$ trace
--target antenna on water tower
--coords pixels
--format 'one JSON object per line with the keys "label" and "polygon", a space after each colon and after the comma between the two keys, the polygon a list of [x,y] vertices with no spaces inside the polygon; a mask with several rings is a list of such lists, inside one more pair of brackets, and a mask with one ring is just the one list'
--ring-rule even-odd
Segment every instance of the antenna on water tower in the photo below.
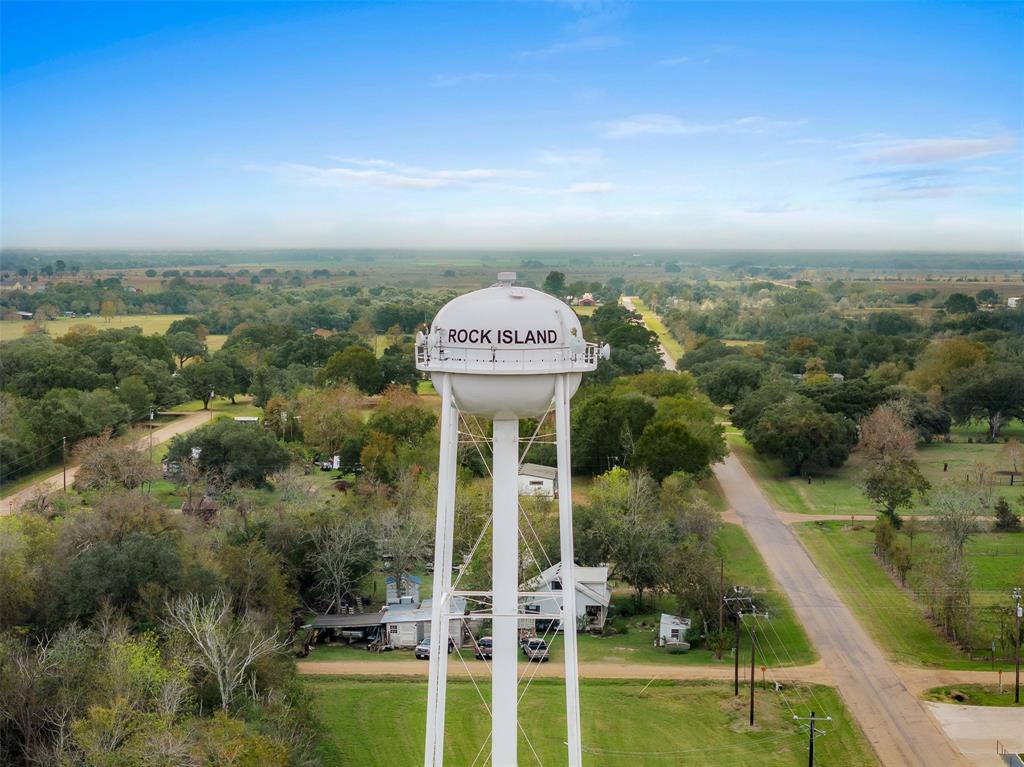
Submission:
{"label": "antenna on water tower", "polygon": [[480,598],[483,593],[453,590],[452,570],[457,458],[460,413],[493,420],[492,515],[493,523],[492,587],[489,612],[473,612],[492,620],[491,767],[516,767],[518,738],[518,628],[520,618],[544,617],[522,611],[519,580],[519,419],[543,417],[553,409],[555,417],[561,568],[560,612],[549,617],[563,625],[565,661],[568,766],[580,767],[582,759],[576,638],[575,573],[573,552],[569,415],[569,402],[579,385],[583,372],[595,371],[599,358],[608,358],[609,347],[585,343],[578,318],[568,305],[540,291],[514,286],[515,272],[501,272],[495,285],[455,298],[439,311],[428,333],[416,335],[416,366],[429,374],[442,400],[426,734],[424,767],[443,767],[448,646],[452,598]]}

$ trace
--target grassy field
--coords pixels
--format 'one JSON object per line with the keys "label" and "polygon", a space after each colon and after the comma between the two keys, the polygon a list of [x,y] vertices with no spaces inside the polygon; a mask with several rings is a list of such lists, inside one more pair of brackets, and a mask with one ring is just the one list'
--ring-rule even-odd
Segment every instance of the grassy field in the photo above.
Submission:
{"label": "grassy field", "polygon": [[[976,661],[944,639],[926,617],[923,607],[908,589],[902,588],[882,567],[873,555],[873,533],[868,526],[851,526],[838,522],[798,524],[795,529],[818,566],[866,629],[894,660],[909,664],[958,669],[988,668],[988,658],[981,648],[977,652],[983,659]],[[1006,604],[1010,586],[1024,577],[1024,534],[978,534],[967,544],[966,553],[973,570],[972,597],[976,610],[976,632],[979,644],[986,648],[997,630],[983,608],[999,600]],[[914,544],[919,552],[927,545],[929,533],[916,536]]]}
{"label": "grassy field", "polygon": [[1012,678],[1004,684],[1002,693],[994,686],[975,685],[975,684],[939,687],[926,691],[922,697],[927,700],[965,705],[1007,707],[1024,707],[1024,703],[1018,705],[1014,701],[1014,695]]}
{"label": "grassy field", "polygon": [[[215,397],[211,400],[209,408],[213,413],[215,418],[221,415],[240,416],[262,416],[262,409],[241,397],[236,397],[237,402],[233,405],[228,397]],[[203,404],[199,399],[173,406],[173,412],[186,413],[203,411]]]}
{"label": "grassy field", "polygon": [[[859,482],[864,466],[863,460],[856,452],[840,469],[813,475],[810,485],[804,478],[787,476],[779,462],[758,456],[738,431],[729,429],[726,436],[729,445],[756,479],[775,506],[787,511],[810,514],[831,514],[842,515],[875,513],[876,509],[863,494]],[[924,445],[917,450],[916,459],[924,475],[934,486],[950,480],[961,481],[975,472],[975,463],[990,465],[997,462],[1001,444],[967,443],[974,431],[962,430],[955,433],[953,442]],[[1004,476],[995,490],[1012,502],[1024,496],[1024,480],[1011,487]],[[923,504],[905,513],[927,514],[931,511]],[[1007,436],[1018,434],[1019,421],[1007,428]]]}
{"label": "grassy field", "polygon": [[[730,686],[717,683],[680,683],[633,681],[584,682],[581,686],[582,736],[586,763],[608,767],[642,767],[646,765],[679,764],[717,766],[725,761],[782,767],[806,764],[806,735],[791,722],[794,714],[806,715],[811,708],[826,708],[834,720],[823,727],[829,733],[815,743],[822,764],[870,766],[878,763],[832,688],[816,687],[812,692],[788,690],[781,694],[764,688],[758,697],[757,722],[753,729],[746,722],[746,697],[733,698]],[[315,677],[304,680],[329,739],[321,751],[327,767],[414,765],[422,761],[427,684],[405,680],[362,680]],[[520,703],[520,764],[565,765],[564,685],[558,680],[535,680]],[[451,764],[470,765],[488,737],[491,719],[471,682],[451,679],[448,686],[446,757]],[[489,700],[489,684],[480,684],[480,695]]]}
{"label": "grassy field", "polygon": [[637,312],[642,316],[644,322],[651,331],[655,332],[659,340],[673,361],[677,360],[685,353],[682,345],[675,339],[664,325],[659,316],[653,311],[638,297],[631,297]]}
{"label": "grassy field", "polygon": [[[46,322],[44,326],[48,333],[55,338],[61,336],[76,325],[90,325],[100,329],[124,328],[135,326],[140,327],[144,334],[163,334],[173,321],[184,318],[188,315],[166,315],[125,315],[112,318],[108,321],[98,316],[51,320]],[[30,323],[16,320],[2,320],[0,324],[0,341],[7,341],[22,337],[25,329]]]}
{"label": "grassy field", "polygon": [[[118,329],[130,327],[140,327],[145,335],[164,334],[173,321],[184,318],[190,315],[125,315],[112,318],[108,321],[98,316],[51,320],[44,324],[45,330],[56,339],[78,325],[88,325],[101,329]],[[26,327],[31,323],[17,320],[2,320],[0,324],[0,342],[10,341],[24,336]],[[218,351],[227,339],[228,335],[208,335],[207,346],[210,351]]]}

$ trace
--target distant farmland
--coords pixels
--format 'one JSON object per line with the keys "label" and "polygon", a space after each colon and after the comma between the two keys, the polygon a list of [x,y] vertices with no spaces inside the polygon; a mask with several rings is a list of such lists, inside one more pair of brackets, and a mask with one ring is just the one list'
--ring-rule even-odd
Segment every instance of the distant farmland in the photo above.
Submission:
{"label": "distant farmland", "polygon": [[[140,327],[145,335],[163,334],[174,321],[189,316],[181,314],[164,314],[160,315],[124,315],[111,318],[110,321],[98,316],[60,319],[48,321],[43,325],[48,334],[55,338],[62,336],[77,325],[90,325],[100,329]],[[25,330],[31,323],[26,321],[12,320],[0,321],[0,342],[7,342],[24,336]],[[212,352],[222,347],[227,336],[221,335],[209,335],[207,341],[208,347]]]}

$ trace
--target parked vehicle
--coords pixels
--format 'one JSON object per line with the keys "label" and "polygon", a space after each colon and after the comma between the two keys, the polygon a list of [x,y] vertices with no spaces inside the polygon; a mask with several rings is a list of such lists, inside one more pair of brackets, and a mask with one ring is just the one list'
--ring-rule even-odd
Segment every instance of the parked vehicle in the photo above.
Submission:
{"label": "parked vehicle", "polygon": [[491,659],[493,652],[493,644],[491,636],[486,636],[474,641],[475,649],[475,657],[478,659]]}
{"label": "parked vehicle", "polygon": [[[415,658],[420,659],[429,660],[430,648],[430,636],[420,641],[415,648]],[[454,642],[449,637],[447,653],[451,654],[454,647]]]}
{"label": "parked vehicle", "polygon": [[522,647],[524,654],[528,661],[544,662],[549,660],[549,649],[547,644],[544,640],[537,638],[532,638],[523,642]]}

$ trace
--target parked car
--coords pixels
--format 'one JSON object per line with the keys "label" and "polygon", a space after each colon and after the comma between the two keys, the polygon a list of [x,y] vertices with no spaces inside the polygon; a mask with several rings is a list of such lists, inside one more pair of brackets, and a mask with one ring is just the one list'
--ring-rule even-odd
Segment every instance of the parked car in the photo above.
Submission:
{"label": "parked car", "polygon": [[528,661],[534,661],[541,662],[549,660],[549,647],[543,639],[536,638],[532,638],[523,642],[522,647],[524,654]]}
{"label": "parked car", "polygon": [[[415,658],[420,659],[429,660],[430,648],[430,636],[420,641],[415,648]],[[451,654],[454,647],[454,641],[449,637],[447,653]]]}
{"label": "parked car", "polygon": [[491,636],[486,636],[474,641],[475,649],[475,657],[478,659],[491,659],[493,652],[493,644]]}

